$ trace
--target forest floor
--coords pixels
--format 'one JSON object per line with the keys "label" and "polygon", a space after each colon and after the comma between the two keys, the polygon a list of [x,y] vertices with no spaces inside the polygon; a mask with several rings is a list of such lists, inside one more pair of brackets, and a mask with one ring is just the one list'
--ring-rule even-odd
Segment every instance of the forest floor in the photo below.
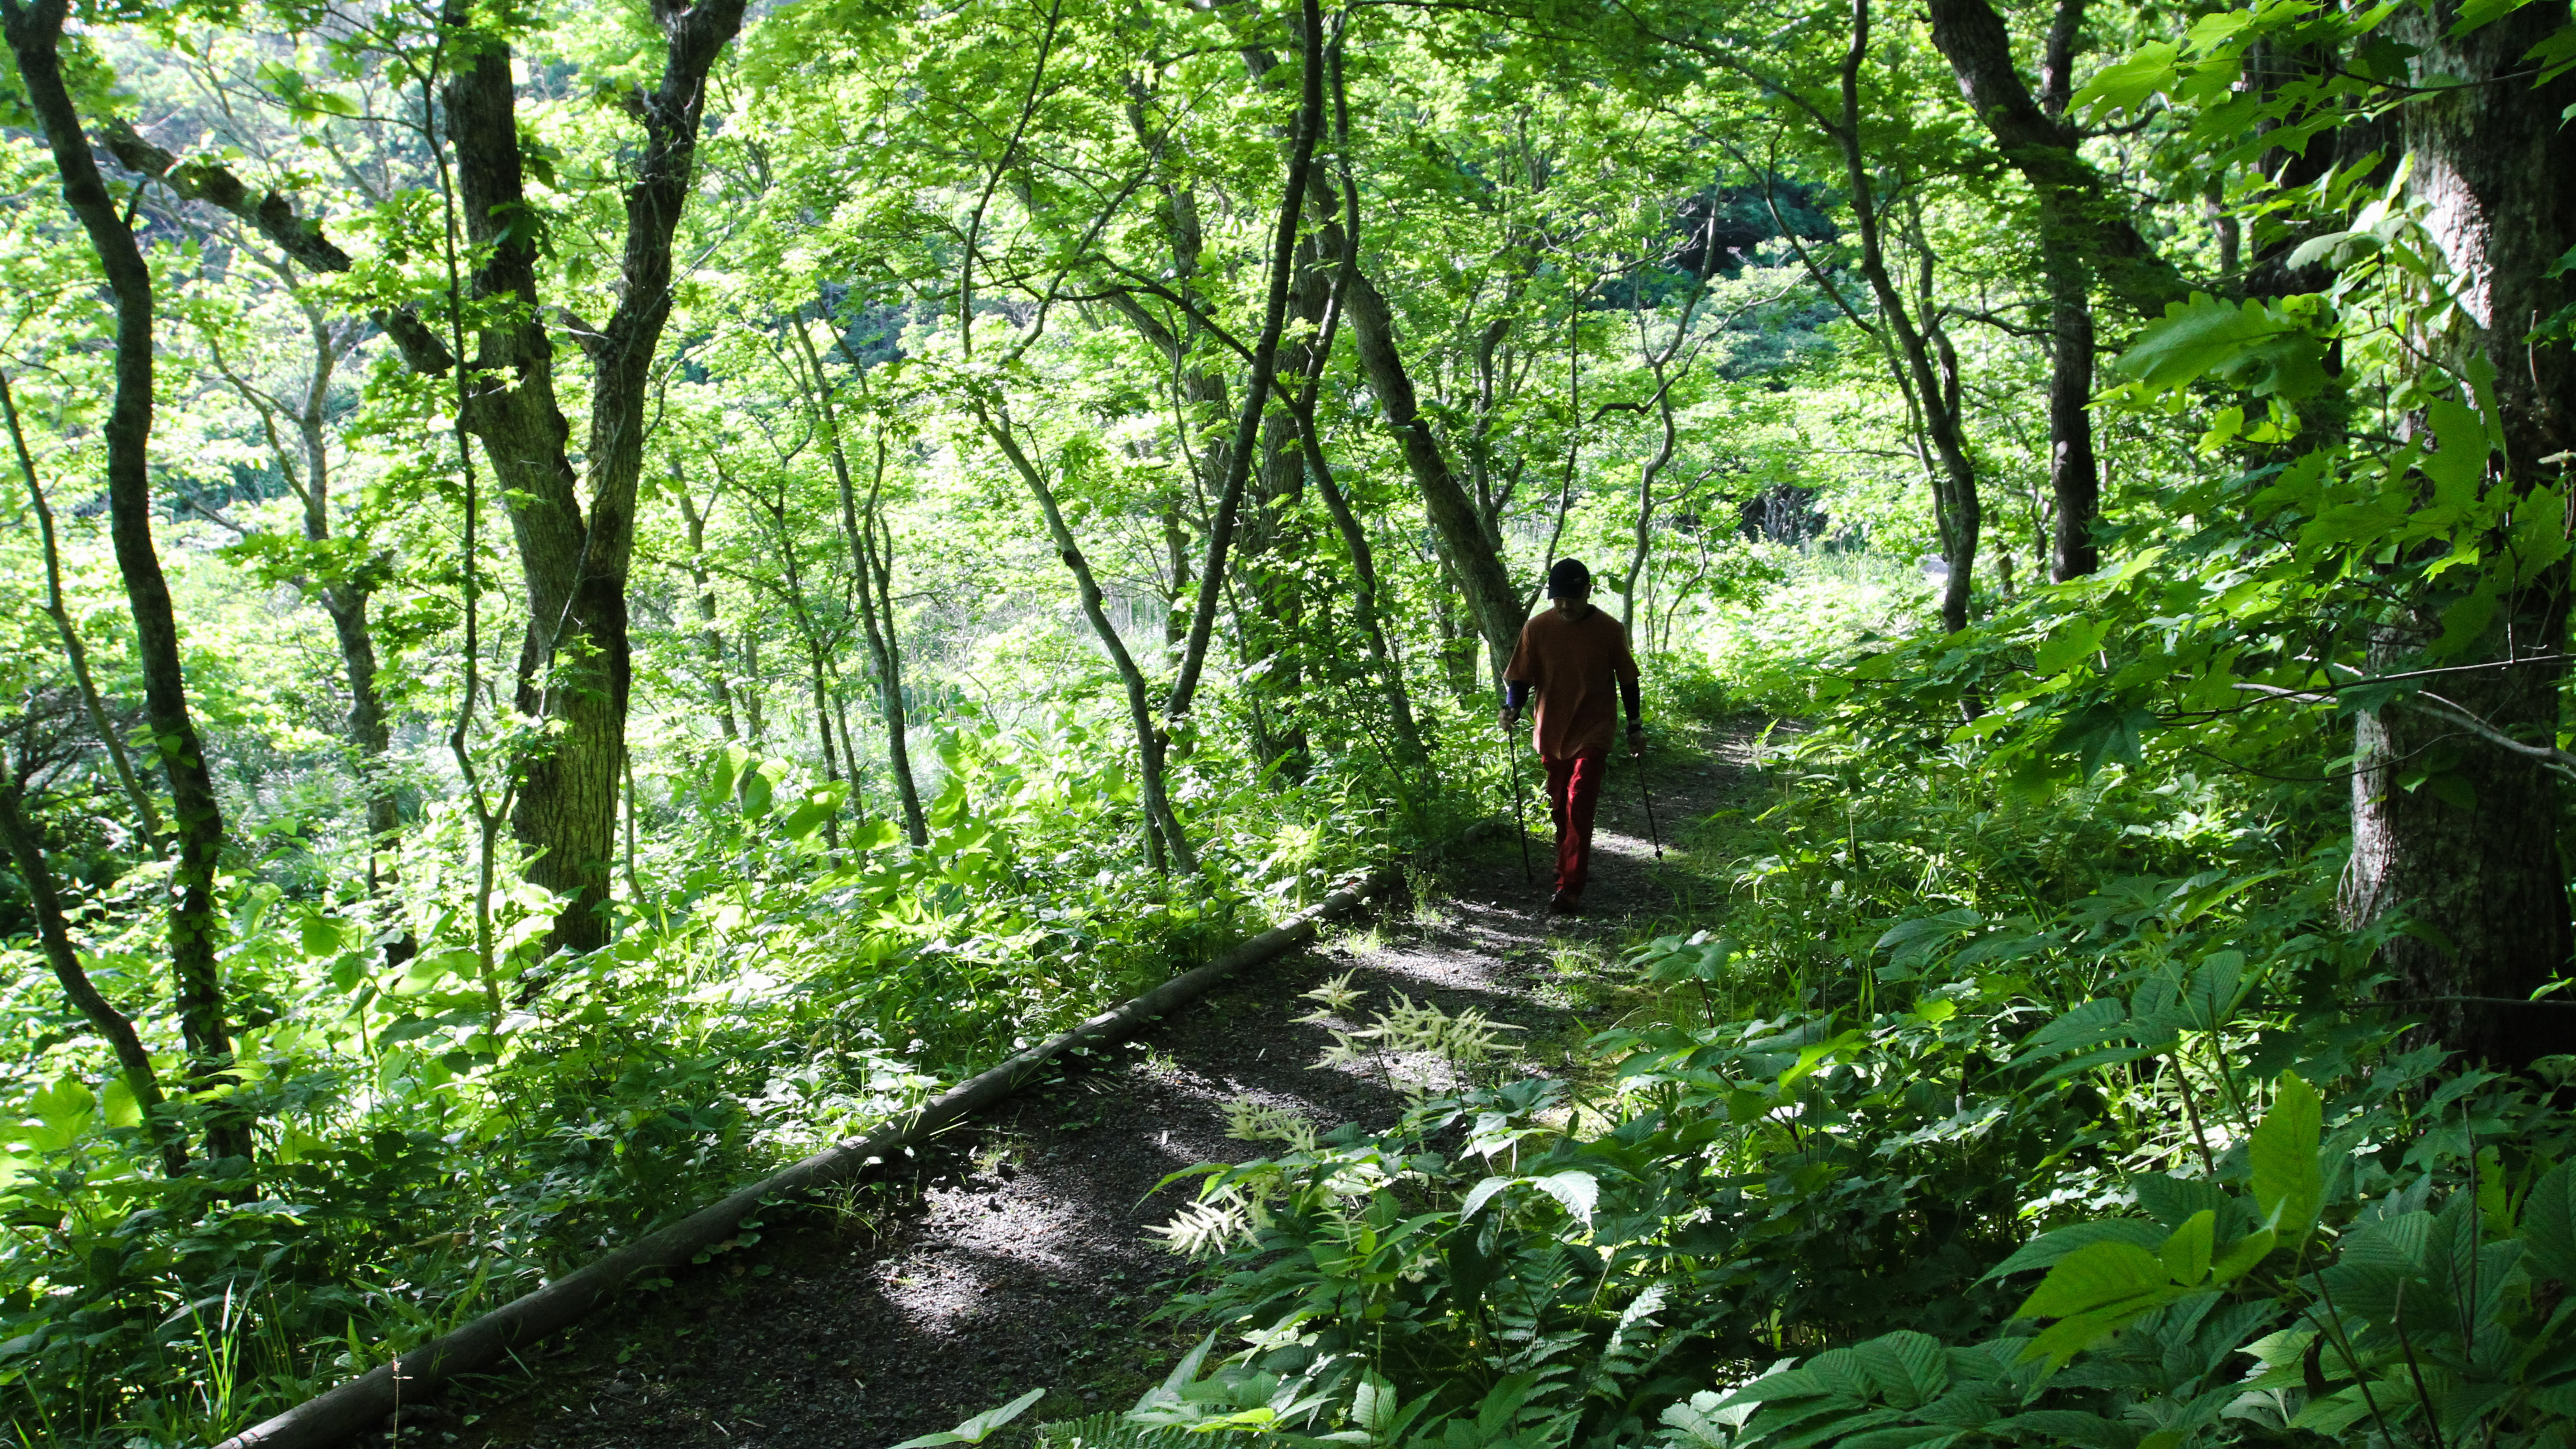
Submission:
{"label": "forest floor", "polygon": [[1247,972],[1141,1037],[1048,1078],[914,1158],[904,1172],[767,1227],[766,1240],[657,1292],[636,1295],[525,1360],[529,1374],[489,1379],[403,1413],[401,1443],[537,1449],[876,1449],[942,1429],[1041,1385],[1051,1391],[1021,1425],[1127,1406],[1161,1378],[1203,1330],[1148,1318],[1189,1267],[1148,1234],[1190,1199],[1191,1181],[1155,1190],[1167,1175],[1196,1163],[1247,1160],[1265,1149],[1225,1136],[1227,1103],[1241,1096],[1289,1109],[1319,1124],[1390,1125],[1402,1099],[1360,1068],[1314,1068],[1330,1033],[1292,1020],[1313,1008],[1299,994],[1347,971],[1373,1006],[1400,992],[1453,1013],[1472,1007],[1511,1027],[1524,1071],[1565,1071],[1584,1039],[1635,1005],[1614,966],[1624,946],[1690,921],[1721,892],[1726,820],[1759,800],[1759,727],[1666,734],[1649,766],[1664,857],[1653,854],[1632,764],[1616,763],[1599,816],[1587,915],[1554,919],[1543,912],[1549,850],[1543,813],[1529,839],[1540,888],[1526,883],[1514,832],[1408,873],[1415,890],[1375,919],[1331,927],[1313,946]]}

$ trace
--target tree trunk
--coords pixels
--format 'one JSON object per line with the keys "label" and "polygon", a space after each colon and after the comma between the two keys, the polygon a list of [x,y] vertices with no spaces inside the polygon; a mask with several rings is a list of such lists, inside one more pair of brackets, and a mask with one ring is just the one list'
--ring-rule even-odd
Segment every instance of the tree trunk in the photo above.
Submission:
{"label": "tree trunk", "polygon": [[25,814],[22,787],[0,783],[0,843],[5,845],[27,891],[42,953],[75,1007],[110,1046],[129,1085],[168,1176],[181,1176],[189,1161],[182,1134],[170,1116],[149,1054],[142,1044],[132,1022],[104,997],[87,975],[70,940],[59,891],[37,831]]}
{"label": "tree trunk", "polygon": [[2093,388],[2095,340],[2094,320],[2081,271],[2053,258],[2046,278],[2051,290],[2049,420],[2050,450],[2048,474],[2052,500],[2050,580],[2062,582],[2096,572],[2100,561],[2092,530],[2099,513],[2099,475],[2090,405]]}
{"label": "tree trunk", "polygon": [[93,733],[109,756],[114,774],[133,808],[148,848],[156,858],[165,855],[164,826],[158,811],[133,766],[122,738],[111,722],[89,667],[86,649],[71,616],[62,589],[62,571],[53,517],[14,405],[14,397],[4,373],[0,375],[0,406],[29,496],[31,510],[38,525],[47,589],[43,610],[54,625]]}
{"label": "tree trunk", "polygon": [[1507,662],[1525,620],[1519,593],[1512,585],[1498,536],[1488,530],[1420,411],[1413,384],[1400,355],[1390,308],[1363,269],[1352,272],[1345,303],[1356,351],[1390,430],[1395,434],[1431,525],[1441,540],[1471,620],[1484,641],[1497,678]]}
{"label": "tree trunk", "polygon": [[1123,682],[1139,752],[1140,788],[1150,847],[1157,835],[1181,873],[1195,875],[1198,869],[1195,853],[1169,800],[1165,771],[1166,742],[1153,717],[1145,681],[1106,610],[1103,592],[1057,504],[1053,488],[1019,444],[1007,415],[996,417],[979,404],[970,402],[985,430],[1030,489],[1061,558],[1075,579],[1080,604],[1086,619]]}
{"label": "tree trunk", "polygon": [[1227,557],[1255,452],[1276,366],[1296,264],[1296,245],[1312,160],[1323,124],[1324,84],[1323,27],[1318,0],[1302,0],[1300,25],[1303,48],[1300,103],[1273,239],[1263,324],[1251,353],[1248,379],[1228,457],[1223,485],[1217,495],[1193,618],[1164,714],[1175,721],[1187,715],[1203,665],[1226,572]]}
{"label": "tree trunk", "polygon": [[[0,12],[28,102],[49,142],[67,205],[89,236],[116,302],[115,392],[106,427],[110,535],[134,620],[136,651],[143,675],[148,721],[171,787],[173,826],[178,848],[168,921],[178,1007],[190,1057],[191,1088],[211,1088],[229,1079],[232,1051],[216,954],[220,924],[213,891],[224,830],[220,804],[190,711],[171,600],[152,536],[148,447],[153,418],[153,282],[148,264],[106,187],[60,70],[59,42],[66,11],[65,0],[8,1]],[[253,1149],[249,1127],[237,1111],[225,1109],[210,1123],[208,1145],[212,1157],[247,1159]]]}
{"label": "tree trunk", "polygon": [[[555,400],[553,351],[537,286],[538,234],[528,221],[509,44],[477,26],[465,0],[449,0],[440,20],[463,63],[446,81],[445,113],[468,240],[483,260],[471,279],[474,299],[508,303],[478,334],[463,419],[500,476],[521,560],[531,618],[518,666],[518,708],[554,723],[549,752],[526,763],[511,824],[530,857],[528,879],[566,895],[544,947],[587,951],[605,943],[631,663],[625,600],[645,431],[648,372],[672,304],[671,245],[691,188],[708,72],[739,29],[747,0],[651,0],[652,17],[664,40],[664,70],[656,85],[620,94],[645,136],[627,191],[618,306],[602,329],[573,325],[594,372],[585,464],[592,501],[586,518],[567,447],[570,428]],[[221,165],[173,158],[119,123],[104,138],[123,163],[247,221],[296,261],[320,271],[349,272],[354,260],[276,192],[258,197]],[[459,362],[408,307],[375,314],[412,370],[439,375]]]}
{"label": "tree trunk", "polygon": [[[891,599],[885,600],[881,615],[877,594],[889,581],[876,566],[875,530],[887,456],[881,429],[876,442],[875,465],[864,521],[859,508],[831,382],[800,318],[790,321],[810,379],[810,398],[819,413],[838,492],[843,534],[857,588],[857,608],[878,688],[881,714],[886,726],[890,767],[908,838],[915,850],[928,846],[926,821],[909,759],[908,728],[898,659],[893,648]],[[851,779],[856,790],[856,763],[851,756]],[[890,574],[891,541],[885,550]]]}
{"label": "tree trunk", "polygon": [[[2571,947],[2568,901],[2558,848],[2561,800],[2551,777],[2533,760],[2462,732],[2462,716],[2528,744],[2553,744],[2560,724],[2560,663],[2567,636],[2564,564],[2503,604],[2482,641],[2441,661],[2493,667],[2445,677],[2432,692],[2395,701],[2359,718],[2353,798],[2354,846],[2343,906],[2356,926],[2399,912],[2428,933],[2392,938],[2382,960],[2400,979],[2399,995],[2422,1003],[2439,1043],[2474,1059],[2515,1066],[2566,1048],[2571,1035],[2557,1014],[2512,1005],[2567,968]],[[2456,37],[2457,5],[2442,3],[2410,16],[2397,38],[2416,47],[2417,77],[2444,73],[2455,80],[2403,110],[2412,191],[2455,275],[2462,320],[2424,344],[2461,373],[2489,372],[2502,445],[2490,459],[2489,481],[2520,493],[2549,485],[2576,438],[2576,361],[2566,340],[2541,329],[2576,303],[2576,277],[2551,273],[2576,240],[2576,139],[2560,122],[2576,98],[2576,75],[2536,88],[2523,79],[2529,49],[2569,20],[2567,4],[2535,5]],[[2426,599],[2373,639],[2373,673],[2418,667],[2441,628],[2441,599]]]}
{"label": "tree trunk", "polygon": [[764,702],[761,691],[763,680],[759,658],[759,637],[753,621],[747,620],[741,634],[741,648],[745,663],[740,694],[743,706],[748,743],[756,749],[763,745],[765,734]]}
{"label": "tree trunk", "polygon": [[1877,302],[1881,325],[1892,340],[1900,381],[1911,394],[1934,459],[1931,482],[1949,575],[1940,607],[1944,628],[1954,633],[1966,627],[1981,520],[1978,480],[1962,428],[1957,365],[1945,338],[1929,322],[1918,327],[1887,267],[1883,226],[1869,163],[1860,132],[1859,78],[1869,52],[1870,0],[1852,0],[1852,38],[1839,74],[1843,117],[1834,137],[1841,147],[1860,246],[1860,265]]}
{"label": "tree trunk", "polygon": [[2082,0],[2062,0],[2050,38],[2050,64],[2042,82],[2057,104],[2047,108],[2032,94],[2013,61],[2009,32],[1988,0],[1928,0],[1932,42],[1951,64],[1961,91],[2008,161],[2030,183],[2040,202],[2042,249],[2078,258],[2098,276],[2106,291],[2140,316],[2154,317],[2189,294],[2185,280],[2140,232],[2122,192],[2108,182],[2078,153],[2079,136],[2061,118],[2071,79],[2071,56],[2082,14]]}
{"label": "tree trunk", "polygon": [[[629,93],[629,108],[646,133],[634,178],[626,190],[620,300],[604,328],[578,331],[593,372],[585,467],[590,498],[586,516],[567,446],[570,429],[556,402],[553,351],[537,286],[538,236],[528,224],[510,47],[494,36],[477,36],[445,90],[467,237],[486,260],[473,279],[476,298],[511,302],[507,318],[480,331],[475,364],[490,381],[474,393],[467,417],[501,480],[521,561],[530,621],[518,668],[518,708],[557,727],[549,749],[526,764],[511,825],[530,855],[529,880],[568,896],[545,942],[546,949],[593,950],[609,940],[607,906],[631,672],[626,593],[648,410],[649,369],[671,307],[672,242],[690,191],[708,71],[740,26],[745,0],[708,0],[692,8],[655,0],[652,9],[665,38],[664,72],[653,89]],[[461,31],[470,24],[462,5],[452,0],[444,22]]]}
{"label": "tree trunk", "polygon": [[737,741],[739,734],[723,631],[718,622],[718,604],[711,574],[705,563],[705,530],[716,499],[712,498],[703,514],[679,482],[675,469],[673,492],[682,512],[688,548],[688,572],[695,588],[694,605],[700,624],[698,639],[713,702],[716,706],[721,738],[729,743]]}

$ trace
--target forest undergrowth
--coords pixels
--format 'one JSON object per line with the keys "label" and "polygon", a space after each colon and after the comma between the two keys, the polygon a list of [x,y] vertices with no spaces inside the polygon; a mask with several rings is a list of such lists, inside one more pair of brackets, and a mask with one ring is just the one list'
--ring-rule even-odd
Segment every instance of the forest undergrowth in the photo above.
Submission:
{"label": "forest undergrowth", "polygon": [[[828,1143],[860,1136],[973,1072],[1210,957],[1391,856],[1415,812],[1455,806],[1321,773],[1293,791],[1193,771],[1195,803],[1231,824],[1202,843],[1200,876],[1174,879],[1143,863],[1128,772],[1069,708],[1028,729],[962,728],[943,737],[927,846],[904,851],[892,821],[864,819],[828,846],[818,825],[843,796],[790,761],[725,747],[654,794],[614,945],[571,964],[540,949],[556,901],[524,883],[505,897],[488,969],[437,833],[405,859],[402,897],[290,901],[271,880],[235,879],[225,901],[240,948],[227,960],[243,1004],[241,1106],[274,1123],[280,1145],[254,1196],[225,1176],[161,1177],[122,1078],[99,1078],[48,977],[19,971],[0,1002],[33,1106],[0,1196],[14,1229],[0,1245],[0,1363],[15,1440],[33,1444],[209,1442],[325,1389]],[[152,921],[107,901],[96,920],[131,933],[98,949],[93,970],[112,992],[147,987]],[[383,946],[408,930],[417,953],[388,967]]]}
{"label": "forest undergrowth", "polygon": [[[1726,704],[1796,712],[1810,727],[1773,730],[1768,808],[1693,827],[1728,858],[1726,900],[1689,929],[1637,938],[1604,983],[1639,1002],[1568,1071],[1386,1008],[1359,1049],[1409,1047],[1425,1071],[1393,1131],[1246,1120],[1268,1156],[1202,1169],[1198,1202],[1168,1232],[1201,1266],[1164,1314],[1206,1332],[1199,1350],[1129,1412],[1040,1427],[1040,1443],[1083,1446],[1290,1443],[1938,1449],[1951,1443],[2072,1444],[2098,1449],[2332,1442],[2451,1446],[2561,1443],[2576,1412],[2576,1347],[2559,1285],[2576,1279],[2576,1205],[2564,1057],[2519,1078],[2461,1066],[2418,1040],[2373,965],[2377,940],[2336,924],[2343,843],[2331,793],[2160,752],[2057,786],[1957,726],[1957,686],[1881,685],[1887,641],[1846,638],[1836,647],[1732,650]],[[1757,626],[1791,639],[1815,617],[1792,589]],[[2008,662],[2008,629],[1973,647]]]}

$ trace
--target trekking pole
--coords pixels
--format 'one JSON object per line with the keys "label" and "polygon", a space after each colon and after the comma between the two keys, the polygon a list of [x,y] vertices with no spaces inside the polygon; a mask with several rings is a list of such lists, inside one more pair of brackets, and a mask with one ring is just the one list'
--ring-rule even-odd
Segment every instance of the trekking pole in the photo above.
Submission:
{"label": "trekking pole", "polygon": [[1525,817],[1525,804],[1518,788],[1516,757],[1513,749],[1510,727],[1497,721],[1502,734],[1502,748],[1506,763],[1510,792],[1513,802],[1526,883],[1534,887],[1535,881],[1534,868],[1531,861]]}
{"label": "trekking pole", "polygon": [[1650,791],[1647,784],[1642,749],[1636,758],[1639,773],[1640,793],[1649,826],[1650,840],[1653,844],[1655,858],[1659,862],[1664,858],[1653,810]]}

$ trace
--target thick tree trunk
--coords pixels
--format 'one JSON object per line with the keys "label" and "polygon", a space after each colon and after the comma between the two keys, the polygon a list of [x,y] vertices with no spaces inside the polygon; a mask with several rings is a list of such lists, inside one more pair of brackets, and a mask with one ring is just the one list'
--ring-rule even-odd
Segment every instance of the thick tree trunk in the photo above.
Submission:
{"label": "thick tree trunk", "polygon": [[[2364,715],[2357,725],[2353,855],[2343,904],[2355,925],[2398,912],[2427,931],[2393,938],[2383,957],[2447,1048],[2510,1066],[2567,1049],[2574,1035],[2557,1014],[2511,1005],[2567,969],[2571,948],[2569,906],[2559,852],[2560,792],[2536,762],[2478,736],[2490,730],[2534,746],[2556,741],[2563,664],[2527,662],[2563,655],[2567,632],[2565,566],[2505,601],[2483,641],[2440,662],[2490,665]],[[2576,361],[2565,338],[2535,334],[2576,302],[2576,276],[2551,274],[2576,241],[2576,137],[2560,121],[2576,98],[2576,75],[2535,88],[2524,77],[2530,47],[2570,20],[2567,4],[2533,5],[2460,37],[2451,34],[2458,8],[2445,2],[2413,18],[2398,38],[2416,47],[2417,76],[2445,74],[2456,80],[2403,110],[2412,194],[2427,206],[2427,224],[2454,271],[2462,319],[2447,336],[2425,340],[2461,373],[2489,372],[2502,445],[2490,458],[2489,483],[2524,491],[2555,481],[2562,456],[2576,446]],[[2441,626],[2441,599],[2427,599],[2380,633],[2371,652],[2374,673],[2418,667]]]}
{"label": "thick tree trunk", "polygon": [[2057,104],[2049,108],[2035,98],[2014,63],[2008,29],[1988,0],[1928,0],[1932,41],[1952,66],[1963,96],[1987,127],[2003,156],[2029,183],[2040,200],[2042,249],[2083,259],[2108,293],[2136,313],[2152,318],[2189,294],[2185,280],[2140,232],[2124,194],[2109,183],[2079,154],[2077,133],[2061,118],[2070,76],[2064,59],[2071,54],[2083,6],[2073,0],[2062,3],[2050,38],[2051,66],[2042,80]]}
{"label": "thick tree trunk", "polygon": [[2099,473],[2090,405],[2094,379],[2095,328],[2081,270],[2053,266],[2047,278],[2051,289],[2049,419],[2050,452],[2048,474],[2053,505],[2050,578],[2059,583],[2096,572],[2100,556],[2092,532],[2099,513]]}
{"label": "thick tree trunk", "polygon": [[[147,716],[171,788],[173,827],[178,847],[168,927],[178,1006],[191,1062],[191,1088],[211,1088],[229,1078],[232,1050],[216,953],[220,924],[213,891],[224,830],[219,800],[190,711],[172,603],[153,540],[148,448],[153,416],[153,284],[149,266],[108,191],[62,76],[58,47],[66,10],[63,0],[4,1],[0,13],[30,107],[46,134],[67,204],[90,238],[116,302],[115,392],[105,430],[111,538],[134,620],[136,653],[143,674]],[[210,1156],[247,1159],[253,1149],[248,1125],[236,1111],[224,1110],[209,1127]]]}
{"label": "thick tree trunk", "polygon": [[[630,94],[630,110],[646,132],[635,176],[626,191],[620,301],[603,329],[579,332],[594,374],[585,463],[590,498],[586,517],[567,447],[570,429],[555,399],[553,354],[537,284],[537,235],[528,225],[509,46],[480,35],[445,90],[467,236],[486,260],[475,276],[475,296],[511,302],[509,319],[481,331],[475,363],[489,381],[474,394],[467,416],[504,486],[531,614],[518,668],[517,708],[557,727],[548,750],[525,764],[512,829],[531,856],[528,878],[567,897],[545,944],[548,949],[592,950],[608,943],[608,892],[631,675],[626,593],[645,435],[649,369],[671,306],[672,242],[691,187],[708,71],[739,28],[745,0],[708,0],[692,8],[655,0],[652,11],[665,39],[664,72],[655,88]],[[466,29],[467,13],[452,0],[446,23]]]}

